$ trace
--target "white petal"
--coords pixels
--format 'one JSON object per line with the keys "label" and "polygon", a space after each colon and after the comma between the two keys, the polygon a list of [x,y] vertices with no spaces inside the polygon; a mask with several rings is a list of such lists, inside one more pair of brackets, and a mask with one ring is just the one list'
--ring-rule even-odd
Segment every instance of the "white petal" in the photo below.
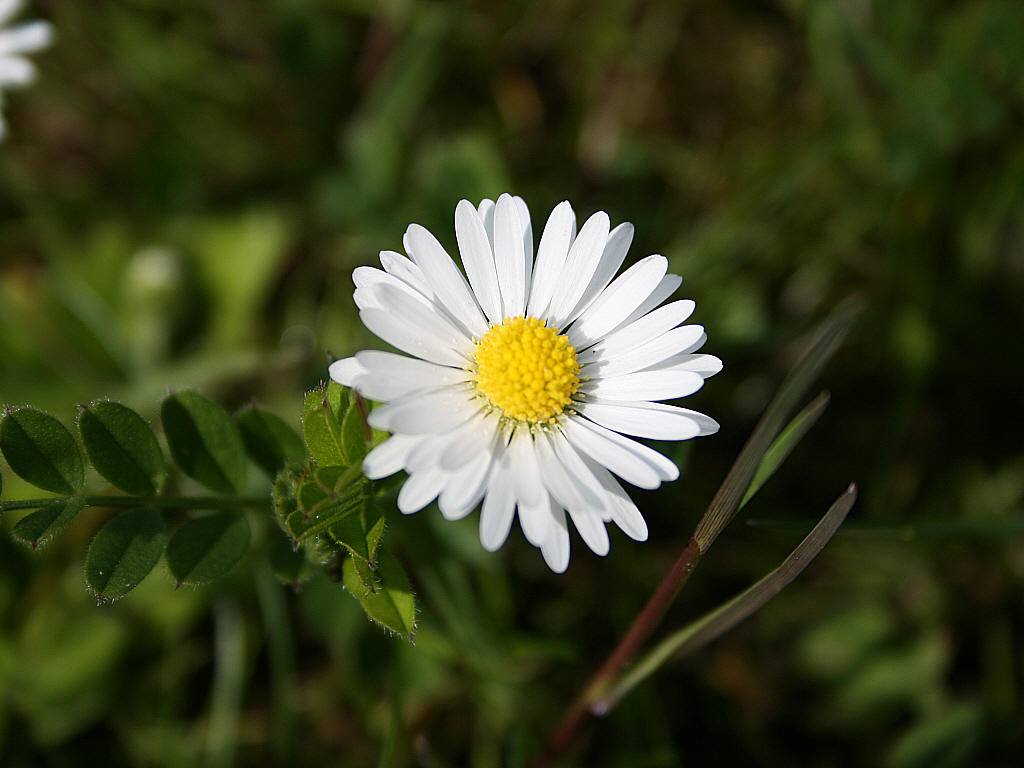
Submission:
{"label": "white petal", "polygon": [[588,510],[576,511],[569,509],[569,514],[581,537],[590,549],[599,556],[606,556],[610,548],[610,543],[604,521],[600,515]]}
{"label": "white petal", "polygon": [[[690,410],[659,403],[590,402],[580,403],[577,408],[581,414],[609,430],[644,438],[664,440],[685,440],[701,435],[710,434],[717,430],[717,424],[706,416]],[[708,430],[712,424],[714,429]]]}
{"label": "white petal", "polygon": [[564,507],[589,508],[601,509],[601,500],[589,491],[587,487],[578,483],[572,478],[555,450],[555,439],[547,433],[537,433],[535,441],[538,452],[538,462],[544,485],[557,503]]}
{"label": "white petal", "polygon": [[433,292],[419,267],[406,257],[396,252],[384,250],[380,252],[379,257],[382,265],[387,272],[408,285],[421,294],[429,298],[433,298]]}
{"label": "white petal", "polygon": [[[6,88],[13,87],[23,87],[35,81],[37,73],[36,67],[28,59],[18,56],[4,55],[0,54],[0,87]],[[0,37],[0,50],[4,47],[2,37]],[[4,33],[0,32],[0,36]]]}
{"label": "white petal", "polygon": [[465,328],[471,336],[483,336],[487,330],[487,323],[465,278],[436,238],[425,228],[417,224],[411,224],[407,230],[404,240],[406,249],[413,261],[421,268],[424,276],[437,298]]}
{"label": "white petal", "polygon": [[619,325],[655,290],[667,271],[668,261],[663,256],[647,256],[628,269],[604,290],[572,326],[568,332],[568,338],[575,348],[581,349],[592,345],[606,336]]}
{"label": "white petal", "polygon": [[649,313],[674,293],[682,283],[682,278],[673,274],[667,274],[648,298],[642,302],[640,306],[630,314],[623,323],[622,323],[610,332],[614,333]]}
{"label": "white petal", "polygon": [[551,437],[557,458],[581,493],[585,501],[583,505],[572,505],[578,509],[588,509],[603,511],[605,502],[603,490],[579,454],[560,430]]}
{"label": "white petal", "polygon": [[534,437],[525,429],[516,429],[509,443],[509,457],[516,497],[519,503],[534,506],[540,503],[541,495],[546,495],[541,477]]}
{"label": "white petal", "polygon": [[518,206],[510,195],[503,193],[496,202],[494,217],[494,256],[499,288],[502,298],[502,317],[513,317],[524,314],[526,305],[527,275],[526,259],[522,236],[523,229],[519,217]]}
{"label": "white petal", "polygon": [[550,494],[544,489],[537,501],[533,503],[525,503],[520,499],[518,503],[518,518],[525,537],[532,546],[540,547],[548,537],[554,518],[552,510],[552,500]]}
{"label": "white petal", "polygon": [[397,499],[397,505],[402,514],[410,514],[420,510],[434,500],[443,489],[449,476],[440,470],[432,468],[412,474],[402,486]]}
{"label": "white petal", "polygon": [[6,24],[9,20],[17,15],[24,5],[24,0],[0,0],[0,25]]}
{"label": "white petal", "polygon": [[355,356],[334,361],[329,367],[328,371],[331,378],[341,385],[351,387],[355,378],[368,372]]}
{"label": "white petal", "polygon": [[568,201],[563,201],[553,209],[543,231],[537,253],[536,268],[533,275],[530,297],[527,312],[530,317],[543,317],[558,286],[558,277],[564,266],[568,253],[576,235],[576,223],[575,216]]}
{"label": "white petal", "polygon": [[553,522],[551,530],[547,539],[541,547],[543,558],[551,570],[556,573],[563,573],[568,566],[570,551],[569,535],[564,512],[561,508],[556,506],[553,510]]}
{"label": "white petal", "polygon": [[455,471],[462,467],[480,454],[491,451],[501,421],[493,414],[487,413],[482,409],[464,424],[457,428],[456,432],[438,457],[439,466],[448,471]]}
{"label": "white petal", "polygon": [[421,441],[408,455],[403,468],[410,474],[417,473],[427,469],[437,469],[449,475],[449,470],[440,467],[438,458],[442,451],[448,447],[452,440],[456,439],[460,428],[456,428],[446,432],[434,433],[423,435]]}
{"label": "white petal", "polygon": [[49,46],[54,40],[54,27],[46,21],[37,20],[28,22],[3,30],[0,39],[0,55],[7,56],[14,54],[25,54],[35,52]]}
{"label": "white petal", "polygon": [[473,348],[472,341],[440,315],[416,301],[408,300],[407,295],[390,285],[380,284],[368,289],[374,292],[377,300],[383,305],[380,309],[368,308],[360,311],[360,317],[366,327],[377,336],[410,355],[442,365],[460,367],[466,365]]}
{"label": "white petal", "polygon": [[688,325],[670,330],[634,349],[614,357],[604,357],[585,366],[584,375],[592,377],[610,377],[650,368],[674,356],[690,352],[705,344],[706,336],[703,327],[696,325]]}
{"label": "white petal", "polygon": [[425,391],[392,401],[373,410],[369,416],[369,424],[378,429],[405,434],[442,434],[447,432],[468,420],[479,410],[479,404],[464,393],[447,388],[434,391]]}
{"label": "white petal", "polygon": [[651,368],[651,370],[665,371],[674,370],[684,370],[696,372],[704,378],[708,378],[720,372],[723,366],[722,361],[717,357],[707,354],[684,354],[671,357]]}
{"label": "white petal", "polygon": [[613,377],[594,379],[580,386],[580,394],[610,400],[635,401],[656,401],[686,397],[703,387],[704,377],[692,371],[642,371]]}
{"label": "white petal", "polygon": [[609,219],[605,212],[597,212],[590,217],[581,229],[570,249],[564,265],[553,286],[554,293],[545,316],[551,326],[562,330],[573,315],[581,298],[589,286],[601,262],[609,231]]}
{"label": "white petal", "polygon": [[648,529],[645,520],[636,506],[618,483],[605,468],[584,457],[594,473],[596,478],[601,482],[608,494],[610,518],[626,535],[637,541],[645,541],[648,536]]}
{"label": "white petal", "polygon": [[451,474],[439,498],[438,503],[443,516],[448,520],[456,520],[461,519],[471,512],[483,498],[486,487],[486,483],[493,457],[491,451],[483,451],[458,471]]}
{"label": "white petal", "polygon": [[458,387],[469,379],[469,373],[461,369],[441,366],[422,360],[392,353],[371,350],[357,353],[356,359],[364,370],[355,380],[353,386],[368,399],[382,402],[405,397],[422,390],[437,389],[446,386]]}
{"label": "white petal", "polygon": [[633,237],[634,230],[633,225],[627,222],[620,225],[609,233],[603,252],[588,286],[572,313],[566,319],[567,323],[573,321],[591,307],[594,302],[601,296],[620,268]]}
{"label": "white petal", "polygon": [[487,235],[489,243],[493,253],[494,237],[494,209],[495,205],[494,201],[484,198],[480,203],[477,209]]}
{"label": "white petal", "polygon": [[518,196],[514,196],[514,200],[516,204],[522,230],[522,235],[526,264],[527,286],[529,288],[534,257],[533,242],[533,234],[531,220],[528,207],[524,200]]}
{"label": "white petal", "polygon": [[491,244],[479,214],[469,201],[463,199],[457,206],[455,216],[456,235],[462,260],[469,280],[477,300],[490,323],[496,325],[501,324],[503,319],[500,294]]}
{"label": "white petal", "polygon": [[[583,450],[601,445],[602,441],[611,442],[620,450],[631,454],[648,464],[662,481],[675,481],[679,476],[679,469],[673,461],[656,450],[616,432],[583,418],[568,420],[575,429],[588,430],[592,434],[582,445]],[[627,476],[618,472],[613,464],[604,462],[592,451],[591,456],[609,469],[627,480]],[[594,450],[604,450],[599,447]]]}
{"label": "white petal", "polygon": [[[618,434],[594,425],[589,429],[584,425],[589,424],[583,418],[568,419],[563,429],[570,442],[582,453],[587,455],[636,487],[647,489],[657,488],[663,479],[651,464],[635,451],[626,446],[613,441],[605,436]],[[597,433],[594,429],[602,429],[603,433]],[[629,439],[619,435],[622,440]]]}
{"label": "white petal", "polygon": [[392,435],[379,445],[372,449],[363,460],[362,468],[365,475],[370,479],[378,479],[389,476],[403,469],[407,458],[413,449],[424,439],[420,436],[398,435]]}
{"label": "white petal", "polygon": [[696,305],[692,300],[679,300],[658,308],[627,325],[622,325],[614,332],[595,345],[579,353],[578,359],[581,365],[603,358],[610,359],[643,345],[679,325],[691,315]]}
{"label": "white petal", "polygon": [[499,445],[492,465],[480,517],[480,540],[484,549],[492,552],[500,548],[508,536],[514,516],[515,508],[515,498],[512,485],[512,479],[506,452]]}

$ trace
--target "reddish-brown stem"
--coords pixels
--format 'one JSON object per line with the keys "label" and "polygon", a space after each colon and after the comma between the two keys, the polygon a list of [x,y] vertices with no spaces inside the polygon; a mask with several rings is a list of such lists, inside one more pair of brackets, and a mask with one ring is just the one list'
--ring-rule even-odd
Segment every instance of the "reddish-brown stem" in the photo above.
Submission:
{"label": "reddish-brown stem", "polygon": [[593,711],[592,706],[603,694],[608,685],[623,671],[658,624],[703,553],[695,538],[691,538],[673,565],[654,592],[623,638],[585,688],[583,693],[551,735],[544,749],[531,764],[531,768],[548,768],[573,740],[582,726],[592,714],[604,714]]}

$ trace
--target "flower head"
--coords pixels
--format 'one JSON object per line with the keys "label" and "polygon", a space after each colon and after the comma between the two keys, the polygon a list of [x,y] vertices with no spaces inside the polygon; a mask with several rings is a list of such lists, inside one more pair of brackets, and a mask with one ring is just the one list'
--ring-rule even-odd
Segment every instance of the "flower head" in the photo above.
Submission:
{"label": "flower head", "polygon": [[[24,4],[23,0],[0,0],[0,108],[3,104],[3,89],[28,85],[34,80],[36,73],[35,67],[23,54],[31,53],[45,48],[51,44],[54,36],[52,25],[44,21],[32,21],[8,28],[7,23],[20,11]],[[6,134],[6,124],[0,114],[0,140]]]}
{"label": "flower head", "polygon": [[568,201],[555,206],[542,233],[535,263],[529,211],[522,199],[506,195],[475,207],[465,199],[456,207],[455,228],[465,276],[429,231],[413,223],[403,243],[410,258],[388,250],[379,254],[384,271],[365,266],[354,271],[355,297],[363,323],[377,336],[411,356],[367,350],[330,365],[331,378],[383,404],[370,413],[370,424],[393,435],[368,454],[362,466],[367,477],[382,478],[404,469],[408,474],[397,499],[403,513],[417,512],[436,498],[443,516],[454,521],[467,515],[482,501],[479,536],[485,549],[496,551],[508,536],[516,511],[524,534],[555,572],[564,572],[569,560],[568,514],[585,543],[600,556],[610,549],[605,523],[613,522],[635,541],[647,539],[647,523],[613,475],[647,490],[679,477],[674,462],[628,436],[679,441],[716,432],[718,424],[703,414],[659,401],[689,396],[722,367],[716,356],[695,353],[707,338],[699,325],[682,325],[694,309],[692,300],[664,303],[681,283],[662,255],[647,256],[615,278],[632,239],[633,227],[626,223],[611,230],[606,213],[594,213],[577,233],[575,216]]}

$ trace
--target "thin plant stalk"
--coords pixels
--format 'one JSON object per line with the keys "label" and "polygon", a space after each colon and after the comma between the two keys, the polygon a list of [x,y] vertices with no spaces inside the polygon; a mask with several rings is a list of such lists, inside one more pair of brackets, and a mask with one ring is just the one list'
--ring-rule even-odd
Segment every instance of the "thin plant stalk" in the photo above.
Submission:
{"label": "thin plant stalk", "polygon": [[591,679],[551,735],[543,751],[531,764],[531,768],[547,768],[572,743],[583,724],[594,714],[594,704],[603,698],[656,628],[699,560],[735,514],[773,442],[786,425],[786,420],[846,335],[860,311],[858,303],[849,302],[839,308],[823,326],[785,380],[762,416],[686,545],[618,645]]}

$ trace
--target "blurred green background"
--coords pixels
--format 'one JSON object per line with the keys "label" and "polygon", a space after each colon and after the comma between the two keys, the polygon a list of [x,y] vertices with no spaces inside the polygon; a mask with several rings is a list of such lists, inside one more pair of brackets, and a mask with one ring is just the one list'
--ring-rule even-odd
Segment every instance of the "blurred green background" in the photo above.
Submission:
{"label": "blurred green background", "polygon": [[[569,198],[581,220],[597,209],[637,225],[630,259],[664,252],[726,369],[686,402],[722,423],[718,436],[664,449],[684,467],[682,479],[656,492],[635,492],[652,530],[644,545],[613,532],[612,554],[601,560],[575,538],[568,574],[553,576],[517,530],[496,556],[476,544],[476,517],[445,524],[434,507],[412,517],[390,516],[388,539],[408,570],[420,601],[420,626],[415,647],[379,631],[338,584],[319,577],[296,593],[278,586],[256,555],[212,587],[174,592],[162,565],[128,598],[98,608],[83,586],[84,552],[105,514],[90,509],[59,539],[33,554],[7,535],[19,514],[6,514],[0,539],[0,766],[522,766],[629,623],[682,546],[809,330],[850,293],[868,302],[861,322],[820,383],[833,393],[829,410],[789,461],[716,543],[669,614],[665,630],[695,618],[773,569],[800,538],[785,525],[745,525],[745,519],[810,525],[852,479],[862,493],[847,525],[806,572],[754,618],[640,688],[566,756],[566,766],[1016,766],[1024,729],[1024,4],[1011,0],[883,2],[822,0],[428,2],[423,0],[37,0],[24,17],[49,17],[59,32],[53,49],[33,56],[41,75],[33,88],[4,96],[10,134],[0,149],[0,403],[37,405],[72,423],[76,403],[110,395],[152,417],[167,388],[195,386],[233,409],[255,398],[297,425],[304,393],[326,375],[327,359],[379,344],[358,322],[349,274],[383,248],[398,249],[409,222],[425,224],[454,252],[454,204],[511,191],[529,202],[536,232],[555,203]],[[31,494],[4,466],[4,498]]]}

